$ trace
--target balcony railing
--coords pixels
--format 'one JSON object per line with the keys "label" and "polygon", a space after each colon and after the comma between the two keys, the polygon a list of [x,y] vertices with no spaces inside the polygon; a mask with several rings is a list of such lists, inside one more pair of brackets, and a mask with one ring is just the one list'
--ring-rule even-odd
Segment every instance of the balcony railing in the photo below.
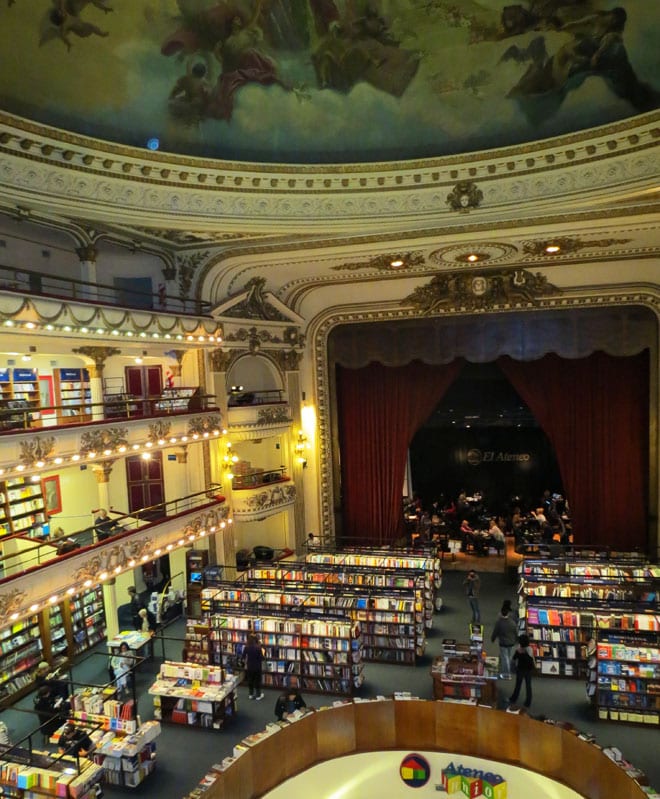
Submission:
{"label": "balcony railing", "polygon": [[241,389],[232,389],[229,394],[228,403],[228,407],[240,407],[273,404],[283,403],[283,391],[278,389],[252,391]]}
{"label": "balcony railing", "polygon": [[[0,403],[0,433],[15,433],[21,430],[41,429],[95,422],[124,420],[217,410],[215,395],[201,393],[197,387],[174,389],[175,394],[166,392],[155,396],[139,397],[125,393],[107,394],[102,402],[94,403],[82,400],[74,402],[68,401],[67,405],[36,406],[25,400],[6,400]],[[56,418],[57,424],[45,424],[53,414]],[[94,417],[98,410],[98,419]]]}
{"label": "balcony railing", "polygon": [[[0,558],[0,584],[37,567],[80,549],[102,546],[131,534],[138,530],[164,522],[185,513],[224,501],[218,484],[212,483],[206,490],[155,505],[147,507],[125,514],[114,512],[109,524],[96,526],[92,524],[72,533],[51,536],[46,539],[31,538],[24,536],[7,536],[0,539],[3,554]],[[13,547],[17,551],[9,552]]]}
{"label": "balcony railing", "polygon": [[202,316],[210,316],[211,304],[205,301],[169,295],[163,292],[144,292],[137,290],[61,277],[54,275],[26,269],[0,265],[0,290],[61,299],[70,299],[83,302],[180,314]]}

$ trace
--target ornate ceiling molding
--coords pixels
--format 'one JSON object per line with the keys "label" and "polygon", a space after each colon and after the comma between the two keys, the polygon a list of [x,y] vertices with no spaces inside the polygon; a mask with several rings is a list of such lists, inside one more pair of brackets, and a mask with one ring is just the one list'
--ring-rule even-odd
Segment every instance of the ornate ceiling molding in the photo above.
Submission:
{"label": "ornate ceiling molding", "polygon": [[526,270],[519,270],[444,272],[433,277],[431,281],[423,286],[419,286],[402,301],[402,305],[412,305],[421,315],[429,315],[437,312],[441,309],[481,310],[492,307],[508,307],[516,302],[525,302],[537,305],[541,297],[560,294],[559,290],[548,281],[547,277],[538,272],[534,274]]}
{"label": "ornate ceiling molding", "polygon": [[456,186],[477,184],[484,197],[473,213],[510,205],[516,214],[522,202],[538,206],[560,196],[564,202],[568,194],[620,191],[622,185],[648,182],[658,170],[654,149],[660,136],[658,111],[616,124],[565,137],[459,157],[354,166],[350,171],[346,166],[267,166],[209,161],[119,147],[32,124],[6,114],[0,114],[0,184],[4,186],[5,203],[13,201],[30,214],[29,202],[60,212],[84,206],[89,218],[102,217],[107,223],[124,221],[129,210],[134,225],[180,228],[203,224],[211,231],[233,232],[227,225],[234,221],[245,234],[248,223],[260,234],[267,223],[289,224],[298,232],[310,230],[322,219],[324,231],[335,222],[345,230],[348,222],[387,220],[400,228],[402,218],[424,215],[457,220],[456,209],[447,204],[448,195],[454,194],[459,205],[466,192],[456,192]]}

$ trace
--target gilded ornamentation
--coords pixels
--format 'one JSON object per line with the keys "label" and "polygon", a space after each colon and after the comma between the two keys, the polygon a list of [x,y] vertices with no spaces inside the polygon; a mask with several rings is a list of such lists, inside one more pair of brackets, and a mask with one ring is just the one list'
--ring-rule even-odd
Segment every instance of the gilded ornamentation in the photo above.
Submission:
{"label": "gilded ornamentation", "polygon": [[130,562],[139,560],[145,555],[150,555],[153,543],[153,538],[146,536],[139,538],[130,538],[102,547],[97,548],[92,556],[81,564],[74,572],[73,577],[76,582],[82,582],[90,579],[98,583],[101,574],[106,573],[111,574],[116,567],[124,568],[128,567]]}
{"label": "gilded ornamentation", "polygon": [[220,414],[212,414],[206,416],[194,417],[188,421],[188,435],[201,435],[206,432],[209,433],[221,429],[222,423]]}
{"label": "gilded ornamentation", "polygon": [[241,293],[247,293],[242,301],[232,306],[223,312],[223,316],[245,319],[255,319],[267,321],[288,321],[287,317],[280,312],[268,299],[264,290],[266,280],[262,277],[254,277],[248,281]]}
{"label": "gilded ornamentation", "polygon": [[292,483],[285,485],[278,485],[262,491],[247,498],[245,505],[245,509],[250,512],[268,510],[280,505],[289,504],[295,500],[296,494],[296,488]]}
{"label": "gilded ornamentation", "polygon": [[[476,240],[468,244],[453,244],[434,251],[429,254],[428,260],[436,265],[454,267],[457,263],[470,265],[475,269],[480,262],[487,261],[491,266],[498,261],[508,260],[515,257],[518,252],[517,248],[509,243]],[[476,262],[473,256],[477,257]]]}
{"label": "gilded ornamentation", "polygon": [[229,370],[232,360],[236,357],[236,353],[224,351],[221,349],[216,349],[211,351],[209,355],[212,371],[219,372],[225,372]]}
{"label": "gilded ornamentation", "polygon": [[293,347],[297,347],[303,349],[305,344],[305,336],[299,332],[298,328],[292,326],[284,329],[282,337],[284,342],[288,343]]}
{"label": "gilded ornamentation", "polygon": [[87,245],[78,247],[76,250],[76,253],[81,262],[91,262],[95,263],[98,255],[98,251],[96,247],[92,244]]}
{"label": "gilded ornamentation", "polygon": [[27,596],[26,593],[15,588],[14,588],[0,595],[0,620],[4,621],[12,614],[19,611]]}
{"label": "gilded ornamentation", "polygon": [[477,310],[492,306],[510,304],[519,301],[535,303],[538,297],[559,292],[557,288],[548,282],[547,278],[539,273],[533,274],[525,270],[519,269],[496,272],[447,272],[436,275],[427,285],[418,288],[404,299],[402,304],[411,304],[420,312],[426,315],[431,314],[442,308],[462,308],[470,310]]}
{"label": "gilded ornamentation", "polygon": [[291,421],[289,407],[276,406],[274,407],[267,407],[259,410],[256,425],[267,425],[275,423],[287,422],[287,423]]}
{"label": "gilded ornamentation", "polygon": [[91,467],[96,479],[97,484],[104,484],[109,482],[109,480],[115,460],[113,459],[105,459],[95,464]]}
{"label": "gilded ornamentation", "polygon": [[613,238],[607,239],[582,241],[579,237],[561,237],[553,239],[532,241],[524,242],[523,249],[523,253],[527,255],[538,256],[555,256],[575,253],[581,250],[589,248],[604,248],[611,247],[618,244],[626,244],[632,240],[628,238],[618,239]]}
{"label": "gilded ornamentation", "polygon": [[349,270],[350,271],[355,271],[363,269],[375,269],[381,271],[399,271],[419,266],[423,266],[425,262],[424,256],[420,251],[411,252],[392,254],[383,254],[376,256],[365,262],[349,262],[331,267],[332,270],[339,271]]}
{"label": "gilded ornamentation", "polygon": [[105,362],[109,357],[117,355],[121,352],[118,348],[112,347],[90,346],[83,346],[78,348],[74,348],[71,352],[89,357],[93,360],[99,376],[102,375]]}
{"label": "gilded ornamentation", "polygon": [[300,334],[296,327],[288,327],[283,331],[282,336],[264,329],[259,330],[256,326],[248,328],[241,328],[227,334],[225,338],[225,342],[238,342],[243,343],[247,342],[250,352],[255,353],[260,349],[262,344],[287,344],[297,347],[304,347],[305,339],[304,335]]}
{"label": "gilded ornamentation", "polygon": [[172,426],[170,421],[159,420],[149,425],[148,441],[156,442],[168,437]]}
{"label": "gilded ornamentation", "polygon": [[271,353],[271,354],[282,371],[296,371],[298,370],[302,354],[294,350],[281,350]]}
{"label": "gilded ornamentation", "polygon": [[198,252],[183,256],[177,256],[178,286],[179,284],[180,297],[184,300],[188,298],[193,279],[195,272],[199,266],[208,256],[208,251]]}
{"label": "gilded ornamentation", "polygon": [[111,450],[128,444],[128,440],[127,436],[128,432],[127,428],[121,427],[112,427],[99,430],[83,432],[80,440],[81,444],[80,448],[82,453],[93,452],[102,453],[106,450]]}
{"label": "gilded ornamentation", "polygon": [[34,439],[30,440],[24,440],[20,442],[20,460],[25,466],[30,467],[41,461],[45,461],[54,450],[56,441],[55,437],[52,436],[45,438],[38,436]]}
{"label": "gilded ornamentation", "polygon": [[478,208],[483,200],[483,192],[471,181],[458,181],[452,190],[446,197],[446,202],[452,210],[464,213],[468,213],[470,209]]}

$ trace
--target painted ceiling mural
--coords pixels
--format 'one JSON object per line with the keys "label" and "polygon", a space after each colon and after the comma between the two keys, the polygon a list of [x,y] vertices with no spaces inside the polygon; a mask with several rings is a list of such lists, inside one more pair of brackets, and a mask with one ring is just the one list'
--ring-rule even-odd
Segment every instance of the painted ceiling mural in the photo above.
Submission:
{"label": "painted ceiling mural", "polygon": [[263,163],[343,163],[395,160],[460,153],[541,139],[630,117],[660,107],[660,2],[649,0],[505,0],[0,0],[0,107],[21,116],[107,140],[171,152]]}

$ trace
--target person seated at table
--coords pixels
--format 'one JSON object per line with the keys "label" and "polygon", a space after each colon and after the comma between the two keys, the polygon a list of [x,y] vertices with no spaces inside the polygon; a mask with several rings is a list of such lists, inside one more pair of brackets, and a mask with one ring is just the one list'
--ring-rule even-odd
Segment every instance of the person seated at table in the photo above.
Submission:
{"label": "person seated at table", "polygon": [[60,754],[67,754],[74,757],[80,755],[87,756],[93,748],[93,743],[85,729],[69,721],[63,729],[58,742],[58,750]]}
{"label": "person seated at table", "polygon": [[505,535],[497,524],[496,519],[490,519],[489,524],[488,536],[490,537],[490,542],[493,547],[497,549],[498,554],[502,554],[505,546]]}
{"label": "person seated at table", "polygon": [[96,532],[97,541],[103,541],[122,530],[121,526],[117,524],[117,522],[109,517],[108,512],[104,507],[98,510],[98,515],[95,519],[94,524]]}
{"label": "person seated at table", "polygon": [[305,701],[297,689],[293,688],[289,688],[278,697],[275,707],[275,714],[278,721],[284,720],[301,708],[307,707]]}
{"label": "person seated at table", "polygon": [[463,519],[460,528],[460,534],[462,542],[461,551],[466,552],[469,544],[476,548],[476,542],[475,531],[469,524],[467,519]]}

